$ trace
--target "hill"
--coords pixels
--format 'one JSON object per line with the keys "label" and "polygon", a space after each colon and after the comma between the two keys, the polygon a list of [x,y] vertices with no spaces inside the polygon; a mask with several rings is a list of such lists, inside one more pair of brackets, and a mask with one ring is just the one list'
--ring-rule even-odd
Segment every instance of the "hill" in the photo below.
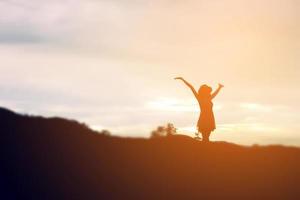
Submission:
{"label": "hill", "polygon": [[279,146],[259,146],[247,147],[221,142],[205,144],[185,136],[174,136],[151,139],[123,138],[108,136],[91,130],[86,126],[77,122],[60,118],[48,118],[20,115],[1,107],[0,112],[0,120],[1,176],[0,180],[1,194],[1,199],[124,199],[300,199],[299,183],[300,179],[300,149],[296,148]]}

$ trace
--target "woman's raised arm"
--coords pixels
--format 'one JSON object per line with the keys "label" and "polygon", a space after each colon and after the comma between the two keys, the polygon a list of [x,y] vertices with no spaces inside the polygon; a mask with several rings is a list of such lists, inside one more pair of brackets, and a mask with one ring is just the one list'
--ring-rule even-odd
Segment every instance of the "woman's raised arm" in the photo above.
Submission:
{"label": "woman's raised arm", "polygon": [[216,95],[220,92],[221,88],[222,88],[225,86],[219,83],[219,86],[217,90],[211,95],[212,99],[216,96],[218,96]]}
{"label": "woman's raised arm", "polygon": [[192,91],[195,97],[198,99],[198,94],[192,85],[183,78],[181,77],[176,77],[175,80],[182,80]]}

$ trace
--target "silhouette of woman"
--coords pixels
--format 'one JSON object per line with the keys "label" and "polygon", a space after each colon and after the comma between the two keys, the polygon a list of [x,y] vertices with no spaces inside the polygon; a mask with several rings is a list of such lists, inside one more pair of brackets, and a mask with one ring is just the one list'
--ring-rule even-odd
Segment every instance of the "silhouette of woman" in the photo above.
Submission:
{"label": "silhouette of woman", "polygon": [[215,120],[213,110],[213,105],[212,100],[219,92],[224,86],[220,83],[219,86],[217,90],[211,94],[212,90],[212,88],[206,85],[202,85],[199,89],[197,93],[193,86],[181,77],[176,77],[175,80],[182,80],[192,91],[199,104],[200,110],[201,111],[197,126],[198,133],[200,132],[202,135],[202,140],[205,142],[209,142],[209,138],[212,131],[214,131],[216,127],[215,122]]}

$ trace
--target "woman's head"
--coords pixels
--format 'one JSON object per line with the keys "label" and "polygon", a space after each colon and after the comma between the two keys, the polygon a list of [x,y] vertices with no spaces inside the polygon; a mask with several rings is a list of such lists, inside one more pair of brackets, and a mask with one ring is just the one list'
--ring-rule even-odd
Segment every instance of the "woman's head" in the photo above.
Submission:
{"label": "woman's head", "polygon": [[199,87],[198,93],[199,97],[205,98],[209,98],[211,96],[212,88],[207,85],[203,85]]}

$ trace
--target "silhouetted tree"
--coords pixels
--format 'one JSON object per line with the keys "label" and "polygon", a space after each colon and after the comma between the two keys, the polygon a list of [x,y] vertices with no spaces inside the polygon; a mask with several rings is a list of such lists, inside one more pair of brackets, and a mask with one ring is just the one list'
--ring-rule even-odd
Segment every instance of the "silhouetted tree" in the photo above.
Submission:
{"label": "silhouetted tree", "polygon": [[158,126],[157,129],[151,132],[151,138],[163,137],[170,136],[176,134],[176,130],[177,130],[172,123],[169,123],[165,126]]}
{"label": "silhouetted tree", "polygon": [[168,123],[166,128],[166,132],[167,136],[170,136],[176,134],[177,129],[176,129],[172,123]]}

